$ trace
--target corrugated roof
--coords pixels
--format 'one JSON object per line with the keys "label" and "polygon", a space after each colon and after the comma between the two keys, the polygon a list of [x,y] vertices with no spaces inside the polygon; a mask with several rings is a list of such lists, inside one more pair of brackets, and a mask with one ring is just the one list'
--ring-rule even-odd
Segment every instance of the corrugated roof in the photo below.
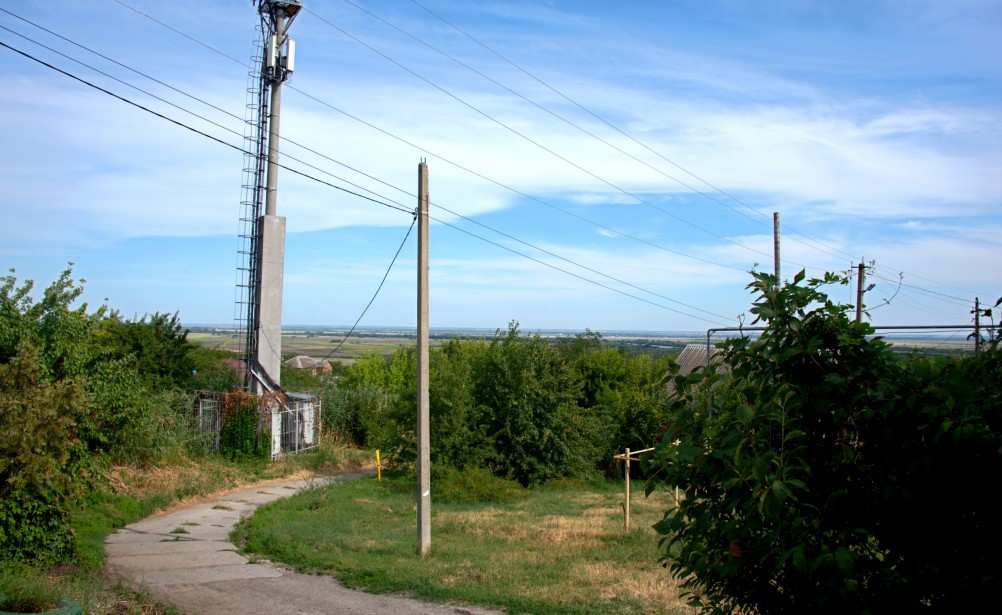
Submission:
{"label": "corrugated roof", "polygon": [[[707,346],[699,344],[688,344],[675,360],[679,375],[688,375],[697,370],[708,365],[707,356]],[[717,365],[717,373],[724,373],[730,370],[722,361],[722,348],[710,347],[710,363]],[[669,396],[673,395],[676,391],[671,372],[667,372],[662,379],[667,381],[666,391]]]}

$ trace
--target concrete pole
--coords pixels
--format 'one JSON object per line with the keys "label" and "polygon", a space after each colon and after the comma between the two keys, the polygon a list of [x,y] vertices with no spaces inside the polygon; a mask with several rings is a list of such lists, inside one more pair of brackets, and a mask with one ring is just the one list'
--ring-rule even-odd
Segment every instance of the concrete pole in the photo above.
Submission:
{"label": "concrete pole", "polygon": [[865,273],[865,264],[861,262],[858,266],[857,281],[856,316],[855,321],[860,323],[862,319],[864,295]]}
{"label": "concrete pole", "polygon": [[[271,91],[269,113],[269,141],[266,180],[265,211],[259,222],[258,270],[259,274],[258,301],[257,363],[274,384],[280,385],[282,347],[281,326],[284,280],[284,258],[286,219],[277,215],[278,167],[280,132],[281,85],[286,77],[282,60],[282,41],[285,35],[286,23],[284,10],[277,9],[275,34],[279,40],[274,49],[275,56],[270,60],[274,65],[270,81]],[[256,382],[255,391],[260,394],[265,392],[264,386]]]}
{"label": "concrete pole", "polygon": [[975,334],[974,338],[975,342],[975,353],[976,355],[980,353],[980,305],[979,298],[976,297],[975,302],[974,312],[975,318]]}
{"label": "concrete pole", "polygon": [[417,311],[418,331],[417,354],[417,477],[418,481],[417,508],[418,555],[423,558],[429,553],[431,542],[430,452],[429,389],[429,286],[428,282],[429,260],[428,252],[429,230],[428,166],[423,159],[418,168],[419,176],[417,221],[418,229],[418,307]]}
{"label": "concrete pole", "polygon": [[277,14],[276,25],[276,33],[280,42],[276,47],[276,53],[274,73],[271,83],[271,92],[269,112],[269,142],[266,187],[265,215],[275,216],[277,207],[278,168],[280,133],[280,120],[281,88],[284,70],[281,60],[281,42],[285,25],[285,15],[283,10],[279,9]]}
{"label": "concrete pole", "polygon": [[776,280],[776,288],[781,287],[781,272],[780,249],[780,228],[779,213],[775,211],[773,215],[774,237],[774,269]]}

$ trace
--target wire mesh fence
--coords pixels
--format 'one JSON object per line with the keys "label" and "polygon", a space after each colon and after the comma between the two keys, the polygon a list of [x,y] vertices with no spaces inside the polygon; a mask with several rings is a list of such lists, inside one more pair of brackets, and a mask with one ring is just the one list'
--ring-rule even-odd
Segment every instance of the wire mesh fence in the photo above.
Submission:
{"label": "wire mesh fence", "polygon": [[[295,454],[316,448],[319,444],[321,427],[321,399],[312,395],[289,393],[282,402],[274,403],[274,396],[262,403],[258,428],[259,440],[270,444],[269,457],[274,459],[287,454]],[[204,438],[208,451],[220,452],[220,435],[224,426],[224,394],[216,392],[201,392],[196,396],[193,412],[193,429]]]}

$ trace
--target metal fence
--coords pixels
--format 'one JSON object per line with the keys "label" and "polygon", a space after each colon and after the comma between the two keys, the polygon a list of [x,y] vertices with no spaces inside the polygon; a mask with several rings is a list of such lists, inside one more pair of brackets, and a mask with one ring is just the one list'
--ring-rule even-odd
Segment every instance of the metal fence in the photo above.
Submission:
{"label": "metal fence", "polygon": [[[274,459],[287,454],[294,454],[313,449],[319,445],[321,426],[321,400],[315,396],[303,394],[288,393],[285,403],[264,403],[260,416],[258,431],[263,437],[267,431],[270,435],[270,457]],[[218,452],[220,447],[220,435],[223,425],[224,394],[213,392],[201,392],[196,396],[193,420],[193,426],[196,431],[206,437],[207,447],[214,452]]]}
{"label": "metal fence", "polygon": [[221,394],[208,392],[201,392],[196,396],[194,414],[194,427],[197,432],[205,436],[208,449],[213,452],[219,452],[220,436],[222,421],[223,398]]}
{"label": "metal fence", "polygon": [[321,400],[314,396],[291,393],[288,397],[287,404],[271,412],[269,418],[272,443],[271,448],[271,459],[287,454],[294,454],[315,448],[319,445]]}

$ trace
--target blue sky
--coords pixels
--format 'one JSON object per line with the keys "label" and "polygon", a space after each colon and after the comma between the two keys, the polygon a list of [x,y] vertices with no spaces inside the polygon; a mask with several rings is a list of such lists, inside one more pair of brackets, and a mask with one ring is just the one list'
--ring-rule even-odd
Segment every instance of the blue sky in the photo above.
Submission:
{"label": "blue sky", "polygon": [[[283,163],[332,183],[409,210],[416,204],[417,163],[429,161],[433,223],[431,231],[431,326],[500,328],[517,319],[525,329],[694,330],[734,325],[749,306],[749,269],[772,270],[772,212],[781,213],[784,278],[805,267],[811,275],[875,261],[867,302],[874,324],[965,324],[975,296],[992,303],[1002,292],[1002,41],[1002,2],[995,0],[822,1],[520,2],[309,0],[290,31],[297,44],[296,71],[282,94]],[[44,287],[71,261],[91,304],[107,303],[128,315],[179,311],[184,323],[233,323],[243,159],[239,152],[165,121],[1,47],[7,81],[0,94],[3,117],[0,264]],[[255,5],[245,0],[95,0],[88,3],[28,0],[0,11],[0,41],[230,144],[241,146],[248,68],[254,49]],[[277,213],[288,218],[284,323],[351,325],[369,301],[411,223],[411,216],[282,170]],[[362,325],[413,326],[415,319],[416,240],[413,233]],[[850,290],[838,287],[835,297],[851,303]]]}

